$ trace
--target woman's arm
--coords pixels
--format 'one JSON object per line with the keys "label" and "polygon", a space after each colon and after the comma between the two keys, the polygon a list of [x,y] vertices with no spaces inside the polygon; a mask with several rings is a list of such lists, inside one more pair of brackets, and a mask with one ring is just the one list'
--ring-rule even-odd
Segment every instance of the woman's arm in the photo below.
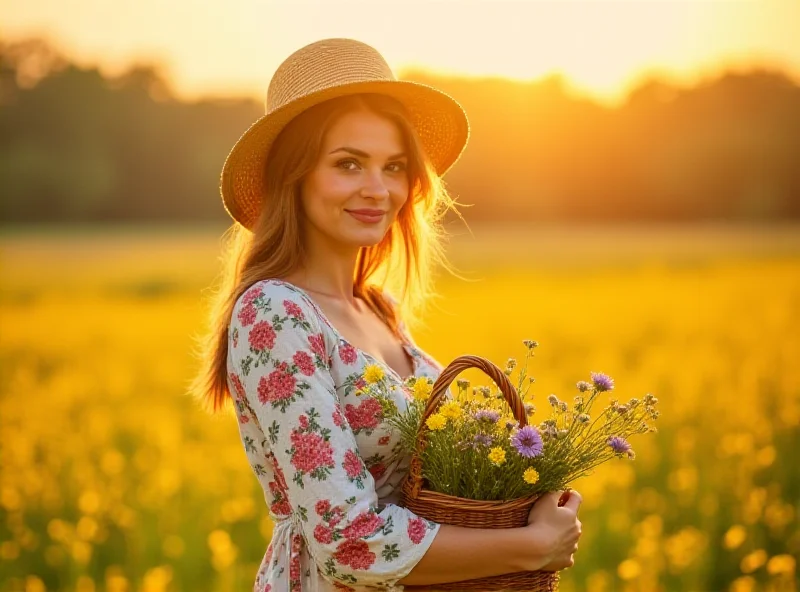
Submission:
{"label": "woman's arm", "polygon": [[[269,453],[259,452],[258,442],[250,445],[260,471],[275,470],[274,496],[280,499],[280,514],[285,518],[292,518],[300,529],[309,552],[322,576],[331,583],[354,587],[371,586],[390,589],[413,568],[434,540],[439,526],[395,504],[379,505],[374,480],[359,452],[354,432],[342,412],[331,368],[332,349],[326,341],[321,320],[304,296],[284,285],[266,280],[256,284],[241,297],[234,308],[231,324],[229,371],[232,395],[250,412],[266,436],[261,444]],[[289,574],[298,584],[300,576]]]}
{"label": "woman's arm", "polygon": [[398,583],[405,585],[423,585],[494,576],[521,571],[537,569],[546,563],[546,552],[533,549],[530,532],[525,528],[495,529],[481,529],[461,527],[442,524],[433,542],[426,553],[409,574]]}
{"label": "woman's arm", "polygon": [[[541,496],[530,510],[526,527],[505,529],[475,529],[441,524],[439,530],[428,550],[409,573],[398,582],[405,585],[424,585],[495,576],[514,572],[539,570],[556,571],[574,565],[574,555],[581,533],[581,523],[577,516],[583,497],[573,489],[567,496],[561,491],[550,492]],[[566,497],[565,501],[561,506],[561,500]]]}

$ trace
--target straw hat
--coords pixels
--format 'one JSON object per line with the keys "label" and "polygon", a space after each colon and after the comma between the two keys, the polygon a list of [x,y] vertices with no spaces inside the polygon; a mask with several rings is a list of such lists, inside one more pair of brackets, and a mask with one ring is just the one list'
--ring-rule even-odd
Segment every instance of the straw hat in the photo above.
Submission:
{"label": "straw hat", "polygon": [[265,165],[271,145],[284,127],[297,115],[312,106],[332,98],[359,93],[379,93],[392,96],[406,107],[424,148],[440,177],[456,162],[465,147],[469,134],[468,120],[462,107],[450,96],[427,85],[406,81],[398,81],[382,56],[370,45],[351,39],[336,38],[317,41],[294,52],[278,67],[269,84],[266,100],[266,114],[256,121],[240,138],[229,153],[222,170],[220,187],[223,203],[229,214],[246,228],[252,228],[259,215],[263,193]]}

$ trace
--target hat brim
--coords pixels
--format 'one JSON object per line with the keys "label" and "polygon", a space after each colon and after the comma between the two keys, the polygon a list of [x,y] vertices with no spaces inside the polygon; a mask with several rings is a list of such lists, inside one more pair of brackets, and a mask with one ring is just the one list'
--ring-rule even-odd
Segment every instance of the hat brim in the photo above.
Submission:
{"label": "hat brim", "polygon": [[250,230],[258,217],[264,193],[264,172],[270,147],[279,134],[292,119],[310,107],[335,97],[363,93],[378,93],[392,96],[403,104],[409,112],[411,121],[434,168],[440,176],[444,175],[460,157],[469,138],[469,124],[465,111],[457,101],[445,93],[427,85],[409,81],[388,80],[351,83],[326,88],[305,96],[261,117],[244,132],[231,150],[223,166],[220,182],[220,190],[224,206],[231,217]]}

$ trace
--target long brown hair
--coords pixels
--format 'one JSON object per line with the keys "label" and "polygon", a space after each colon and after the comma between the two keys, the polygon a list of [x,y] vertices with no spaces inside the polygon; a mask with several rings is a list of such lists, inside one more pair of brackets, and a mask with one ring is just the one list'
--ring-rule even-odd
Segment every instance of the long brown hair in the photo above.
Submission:
{"label": "long brown hair", "polygon": [[[357,109],[367,109],[394,122],[401,133],[408,157],[409,197],[398,213],[397,218],[379,243],[359,250],[354,277],[354,292],[398,335],[398,313],[409,325],[432,295],[432,273],[438,264],[452,272],[444,254],[441,220],[449,209],[458,214],[456,205],[428,159],[403,105],[391,97],[379,94],[360,94],[336,98],[311,107],[293,119],[274,141],[265,170],[265,191],[261,213],[251,233],[237,222],[226,232],[222,259],[223,269],[212,297],[209,331],[199,339],[201,367],[190,389],[207,411],[216,412],[223,407],[230,396],[227,380],[228,329],[236,301],[251,286],[260,280],[287,276],[301,264],[304,257],[299,190],[302,180],[316,165],[326,132],[344,114]],[[384,289],[398,296],[398,311],[382,297]]]}

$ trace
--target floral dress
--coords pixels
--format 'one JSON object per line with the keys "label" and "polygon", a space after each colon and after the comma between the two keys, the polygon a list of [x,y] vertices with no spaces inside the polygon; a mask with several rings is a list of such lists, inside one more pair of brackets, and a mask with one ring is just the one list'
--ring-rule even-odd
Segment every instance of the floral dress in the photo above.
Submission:
{"label": "floral dress", "polygon": [[[274,526],[272,538],[256,575],[255,592],[286,592],[403,590],[397,582],[409,573],[431,545],[441,525],[418,516],[399,505],[399,485],[407,473],[409,458],[398,453],[399,436],[383,419],[379,402],[355,393],[363,385],[363,369],[372,363],[381,367],[390,383],[399,408],[404,409],[409,396],[401,377],[388,366],[348,343],[335,329],[307,293],[291,283],[270,279],[256,283],[236,301],[229,329],[228,379],[245,454],[264,492]],[[436,378],[443,367],[419,349],[403,328],[403,347],[413,360],[414,376]]]}

